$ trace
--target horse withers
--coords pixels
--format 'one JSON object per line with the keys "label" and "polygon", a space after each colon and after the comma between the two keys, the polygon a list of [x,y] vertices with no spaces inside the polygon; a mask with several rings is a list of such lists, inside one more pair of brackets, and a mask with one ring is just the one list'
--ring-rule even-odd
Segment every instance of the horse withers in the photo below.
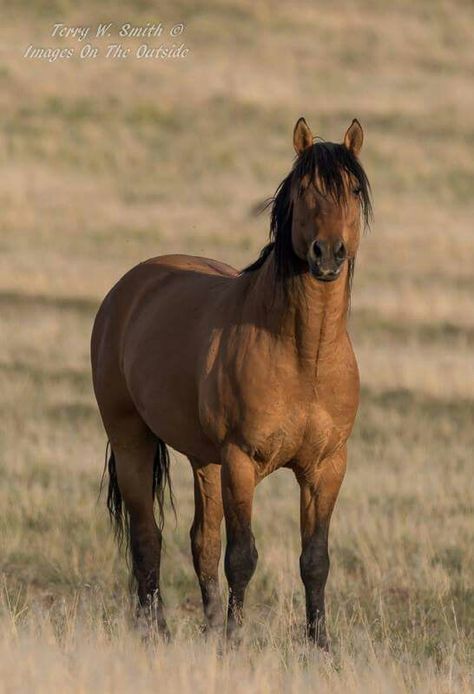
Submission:
{"label": "horse withers", "polygon": [[[148,260],[131,269],[106,295],[95,320],[91,347],[94,390],[110,445],[108,506],[119,535],[125,531],[131,552],[133,573],[137,586],[139,608],[162,634],[168,634],[159,583],[164,488],[170,474],[167,444],[188,457],[194,474],[195,514],[191,530],[192,555],[201,590],[207,627],[220,628],[224,622],[217,574],[221,551],[221,521],[225,517],[226,533],[225,572],[229,587],[226,634],[236,638],[243,619],[244,596],[258,559],[252,528],[252,505],[256,484],[279,467],[293,470],[301,492],[301,575],[306,591],[307,637],[323,647],[327,646],[324,594],[329,568],[328,537],[330,519],[346,467],[346,444],[354,423],[359,397],[358,368],[346,327],[352,277],[362,221],[367,225],[371,212],[369,183],[358,158],[364,134],[356,119],[347,130],[342,144],[315,142],[306,121],[300,117],[294,129],[295,164],[272,198],[270,240],[256,261],[241,272],[219,261],[184,255],[167,255]],[[155,496],[159,506],[159,523],[154,516]]]}

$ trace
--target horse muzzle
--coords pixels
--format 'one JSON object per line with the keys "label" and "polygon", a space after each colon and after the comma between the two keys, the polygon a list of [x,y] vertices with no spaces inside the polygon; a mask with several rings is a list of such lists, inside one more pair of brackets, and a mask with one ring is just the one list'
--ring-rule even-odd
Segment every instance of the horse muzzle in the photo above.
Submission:
{"label": "horse muzzle", "polygon": [[342,239],[338,238],[334,240],[317,240],[312,243],[309,249],[307,257],[310,272],[313,277],[319,281],[328,282],[335,281],[341,273],[343,264],[347,257],[347,252]]}

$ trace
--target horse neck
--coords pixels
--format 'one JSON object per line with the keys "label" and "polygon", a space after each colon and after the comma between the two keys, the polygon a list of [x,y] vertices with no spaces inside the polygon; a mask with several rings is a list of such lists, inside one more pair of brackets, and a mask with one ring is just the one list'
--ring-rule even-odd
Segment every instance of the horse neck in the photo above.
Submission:
{"label": "horse neck", "polygon": [[276,279],[276,266],[273,252],[262,267],[253,273],[246,294],[246,306],[251,308],[253,322],[263,328],[277,341],[296,354],[299,364],[315,364],[322,354],[333,348],[345,334],[349,296],[349,284],[348,268],[346,263],[339,279],[330,283],[318,282],[306,271],[296,276],[289,284],[286,292],[281,284],[284,280]]}

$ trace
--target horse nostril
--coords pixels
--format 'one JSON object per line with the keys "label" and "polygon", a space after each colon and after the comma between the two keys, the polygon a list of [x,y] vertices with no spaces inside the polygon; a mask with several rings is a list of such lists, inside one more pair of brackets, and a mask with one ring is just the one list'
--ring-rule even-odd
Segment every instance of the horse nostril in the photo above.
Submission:
{"label": "horse nostril", "polygon": [[336,260],[338,263],[342,263],[346,257],[346,249],[344,243],[340,240],[335,243],[334,248],[334,256]]}
{"label": "horse nostril", "polygon": [[313,242],[313,252],[316,259],[319,260],[322,258],[323,254],[322,246],[320,242],[316,240],[316,241]]}

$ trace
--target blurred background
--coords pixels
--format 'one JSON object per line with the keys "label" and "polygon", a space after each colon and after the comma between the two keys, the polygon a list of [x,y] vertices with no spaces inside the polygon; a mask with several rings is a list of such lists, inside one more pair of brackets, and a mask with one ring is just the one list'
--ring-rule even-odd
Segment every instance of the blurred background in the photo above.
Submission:
{"label": "blurred background", "polygon": [[[354,629],[377,648],[404,658],[409,672],[457,672],[465,676],[474,621],[472,456],[474,440],[473,307],[474,62],[472,2],[381,0],[276,3],[263,0],[88,2],[25,0],[2,4],[0,63],[0,247],[1,567],[6,593],[22,615],[36,608],[54,614],[71,599],[99,600],[114,614],[126,594],[126,568],[115,552],[102,507],[95,504],[105,442],[89,382],[89,338],[93,318],[103,295],[128,268],[146,257],[172,252],[212,256],[240,268],[254,259],[268,237],[268,218],[253,212],[276,188],[293,163],[292,130],[296,119],[304,114],[315,135],[339,143],[353,117],[360,119],[366,135],[361,157],[373,187],[375,222],[361,244],[353,290],[351,329],[361,370],[362,403],[350,450],[349,470],[333,522],[333,566],[329,584],[331,629],[350,644]],[[283,635],[290,604],[296,623],[304,617],[298,574],[298,497],[295,482],[284,471],[269,478],[257,493],[255,524],[261,560],[248,600],[257,621],[276,620]],[[199,596],[192,570],[187,535],[192,513],[192,482],[186,463],[176,456],[173,473],[178,501],[178,526],[168,525],[164,577],[167,601],[176,622],[199,620]],[[50,36],[57,22],[73,27],[113,22],[111,41],[90,37],[85,41]],[[132,52],[143,45],[184,44],[190,51],[183,59],[137,59]],[[144,39],[117,38],[121,24],[163,23],[163,35]],[[75,48],[73,58],[54,61],[22,57],[28,47]],[[133,49],[127,59],[105,59],[108,42]],[[77,55],[87,41],[101,50],[97,59],[79,59]],[[185,29],[177,39],[166,34],[180,21]]]}

